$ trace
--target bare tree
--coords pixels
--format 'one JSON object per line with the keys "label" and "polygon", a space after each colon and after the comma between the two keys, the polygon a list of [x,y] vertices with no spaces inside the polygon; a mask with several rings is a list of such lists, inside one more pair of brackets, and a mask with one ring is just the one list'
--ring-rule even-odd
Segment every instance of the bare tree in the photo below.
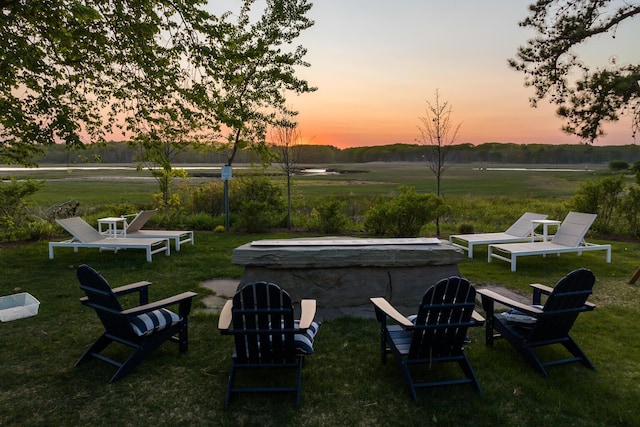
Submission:
{"label": "bare tree", "polygon": [[[418,140],[421,144],[429,146],[430,149],[426,152],[425,159],[430,169],[434,174],[436,178],[437,197],[441,197],[441,180],[447,166],[446,159],[449,147],[454,143],[462,123],[454,125],[452,118],[452,108],[448,101],[442,101],[440,98],[440,91],[435,90],[435,102],[426,101],[427,105],[425,112],[425,116],[419,118],[419,123],[418,128],[420,132],[420,137]],[[440,231],[439,216],[436,219],[437,235],[440,236]]]}
{"label": "bare tree", "polygon": [[281,168],[286,176],[287,184],[287,225],[290,230],[292,226],[291,219],[291,179],[299,165],[300,153],[300,131],[296,123],[289,120],[284,119],[271,129],[271,141],[275,151],[279,158]]}

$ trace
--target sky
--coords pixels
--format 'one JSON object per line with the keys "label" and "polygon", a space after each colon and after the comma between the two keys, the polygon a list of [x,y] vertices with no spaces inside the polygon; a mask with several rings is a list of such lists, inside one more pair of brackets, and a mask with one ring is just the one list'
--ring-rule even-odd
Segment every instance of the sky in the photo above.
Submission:
{"label": "sky", "polygon": [[[316,0],[308,16],[316,22],[296,41],[309,50],[305,58],[312,66],[300,70],[298,75],[317,87],[318,91],[290,98],[288,104],[299,112],[300,130],[305,143],[332,145],[340,148],[417,142],[419,117],[425,117],[427,100],[433,103],[436,89],[452,108],[452,121],[461,126],[455,143],[481,144],[487,142],[577,144],[581,141],[560,131],[563,123],[555,114],[555,107],[543,100],[536,109],[530,106],[529,98],[534,95],[534,89],[524,87],[524,76],[508,67],[507,62],[534,33],[517,25],[527,16],[527,7],[533,0]],[[632,21],[619,28],[615,38],[603,37],[578,50],[585,63],[606,66],[613,55],[619,63],[639,63],[640,24]],[[620,145],[633,143],[629,120],[605,127],[606,135],[594,145]]]}

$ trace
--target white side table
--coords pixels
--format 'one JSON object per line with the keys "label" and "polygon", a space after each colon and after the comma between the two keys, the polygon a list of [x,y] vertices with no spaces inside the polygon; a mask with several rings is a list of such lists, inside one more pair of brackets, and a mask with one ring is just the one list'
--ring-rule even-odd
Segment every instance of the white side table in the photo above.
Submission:
{"label": "white side table", "polygon": [[[107,217],[105,218],[98,219],[99,232],[109,237],[126,237],[126,231],[127,225],[126,218],[120,217]],[[103,226],[106,226],[106,230],[103,231]]]}
{"label": "white side table", "polygon": [[550,225],[558,227],[562,222],[558,220],[540,219],[535,220],[531,220],[531,241],[534,242],[535,240],[535,236],[534,231],[538,225],[542,225],[543,229],[542,239],[543,243],[548,241],[548,228]]}

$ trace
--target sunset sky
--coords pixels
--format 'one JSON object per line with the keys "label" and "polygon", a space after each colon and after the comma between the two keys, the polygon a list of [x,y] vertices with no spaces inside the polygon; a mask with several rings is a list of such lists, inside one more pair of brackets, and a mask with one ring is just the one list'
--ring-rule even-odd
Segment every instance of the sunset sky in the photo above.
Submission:
{"label": "sunset sky", "polygon": [[[507,61],[534,34],[517,26],[527,15],[527,6],[534,1],[494,0],[385,0],[316,0],[310,14],[315,23],[298,41],[308,50],[307,60],[312,65],[299,73],[319,90],[315,92],[292,98],[289,104],[299,112],[300,130],[307,142],[341,147],[380,145],[398,143],[415,143],[418,136],[418,117],[425,116],[426,100],[433,101],[436,89],[452,105],[454,123],[462,123],[456,143],[512,142],[517,143],[579,143],[578,138],[566,135],[561,131],[562,121],[554,115],[555,107],[545,101],[535,110],[528,101],[534,90],[523,86],[523,75],[508,68]],[[591,65],[607,66],[613,55],[619,64],[640,62],[640,24],[631,20],[619,28],[615,38],[603,37],[578,51],[584,61]],[[607,128],[607,135],[595,145],[633,144],[628,118]]]}

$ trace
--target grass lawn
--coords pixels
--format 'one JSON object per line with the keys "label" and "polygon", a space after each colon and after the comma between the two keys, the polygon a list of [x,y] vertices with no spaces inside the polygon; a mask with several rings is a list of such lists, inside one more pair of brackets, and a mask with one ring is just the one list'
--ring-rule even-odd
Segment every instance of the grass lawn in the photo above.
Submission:
{"label": "grass lawn", "polygon": [[[96,360],[74,369],[73,364],[103,330],[94,312],[79,303],[80,292],[75,274],[77,265],[85,262],[100,271],[114,287],[143,279],[153,282],[150,292],[152,301],[191,289],[202,296],[209,292],[198,283],[217,277],[241,277],[241,268],[231,263],[232,249],[254,239],[284,237],[288,234],[253,235],[196,233],[196,244],[170,256],[155,255],[152,263],[147,263],[142,251],[105,252],[57,248],[54,261],[47,258],[47,242],[13,242],[0,244],[0,296],[26,290],[42,302],[38,316],[0,324],[1,379],[0,398],[0,425],[250,425],[271,426],[294,425],[466,425],[489,426],[567,425],[580,426],[640,426],[640,339],[637,326],[640,303],[640,283],[631,286],[626,282],[640,265],[640,243],[613,241],[612,264],[604,262],[604,252],[542,257],[521,257],[516,274],[502,261],[486,262],[486,248],[474,249],[475,259],[464,258],[458,269],[476,286],[501,285],[529,296],[528,283],[552,285],[572,269],[590,267],[597,279],[591,301],[597,304],[597,310],[580,315],[571,333],[596,366],[595,372],[575,364],[550,368],[550,377],[545,379],[528,366],[506,342],[497,342],[494,349],[485,348],[482,327],[470,332],[472,342],[466,349],[484,392],[481,396],[472,386],[452,386],[418,390],[419,404],[413,402],[391,357],[385,366],[379,361],[379,329],[374,319],[342,318],[324,321],[315,344],[316,352],[304,362],[302,404],[296,409],[294,395],[252,395],[235,398],[226,412],[223,407],[233,339],[217,332],[217,316],[199,311],[204,305],[197,299],[189,325],[189,353],[180,356],[175,345],[166,343],[147,358],[132,374],[109,386],[108,381],[115,369]],[[460,224],[471,224],[476,231],[502,231],[525,211],[548,213],[550,218],[561,219],[567,214],[566,202],[582,182],[596,178],[607,171],[540,172],[480,170],[469,165],[452,165],[443,179],[443,193],[453,212],[441,223],[444,234],[455,233]],[[33,205],[43,208],[75,198],[88,214],[97,214],[109,204],[147,205],[158,188],[147,172],[123,171],[29,171],[27,176],[46,180],[45,188],[31,197]],[[295,177],[293,191],[311,202],[328,194],[372,200],[374,196],[395,193],[400,185],[414,186],[418,192],[435,192],[435,180],[425,165],[393,163],[336,166],[355,173],[317,177]],[[449,367],[438,366],[424,375],[435,375]],[[114,348],[114,356],[127,354],[121,349]]]}
{"label": "grass lawn", "polygon": [[252,240],[288,236],[284,234],[256,235],[197,233],[195,246],[186,246],[169,257],[157,256],[148,264],[141,251],[99,252],[95,250],[57,250],[55,260],[48,260],[46,242],[4,244],[0,249],[0,296],[20,290],[31,293],[42,302],[38,316],[0,324],[0,379],[0,425],[205,425],[228,426],[249,425],[272,426],[295,425],[372,425],[635,426],[640,425],[640,338],[637,325],[640,303],[640,284],[628,285],[627,280],[640,265],[640,244],[613,241],[613,264],[606,264],[602,252],[545,257],[525,257],[518,261],[518,273],[512,273],[505,262],[486,263],[486,249],[479,248],[473,261],[465,257],[458,268],[474,285],[499,284],[528,295],[528,284],[536,282],[552,285],[570,270],[580,267],[592,268],[597,280],[591,301],[597,304],[597,310],[579,316],[572,334],[596,366],[595,372],[577,364],[551,367],[547,380],[531,369],[506,342],[497,342],[494,349],[485,348],[482,328],[473,329],[467,351],[485,394],[480,394],[470,385],[420,389],[418,405],[413,402],[391,357],[386,365],[380,364],[378,326],[373,319],[340,318],[324,322],[315,342],[316,353],[307,358],[303,374],[302,406],[296,410],[294,395],[245,395],[234,399],[229,410],[222,409],[232,349],[231,338],[216,331],[217,315],[196,312],[203,305],[198,301],[189,323],[190,349],[184,356],[169,342],[154,352],[130,375],[111,385],[107,384],[115,368],[96,360],[74,369],[74,362],[103,330],[94,312],[77,302],[82,295],[75,277],[75,268],[83,262],[101,271],[113,287],[140,280],[152,281],[151,300],[190,290],[206,295],[207,291],[199,286],[200,281],[218,277],[240,277],[242,269],[230,263],[233,248]]}

